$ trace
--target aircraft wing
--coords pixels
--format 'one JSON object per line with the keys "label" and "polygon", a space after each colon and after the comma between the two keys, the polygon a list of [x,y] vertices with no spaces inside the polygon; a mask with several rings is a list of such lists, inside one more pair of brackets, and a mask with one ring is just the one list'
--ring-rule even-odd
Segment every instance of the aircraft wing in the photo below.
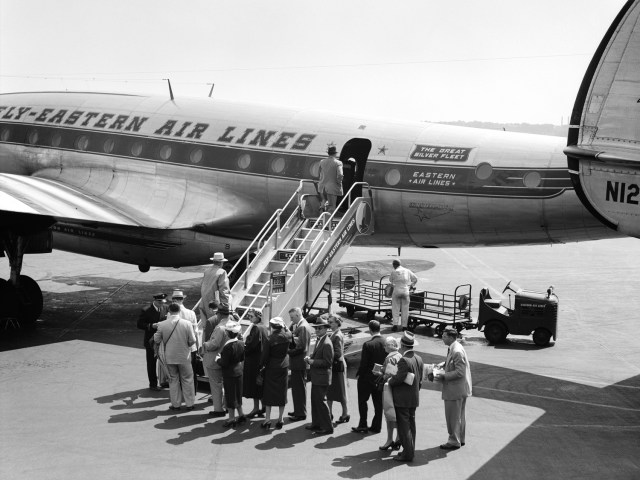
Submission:
{"label": "aircraft wing", "polygon": [[213,232],[233,226],[240,229],[244,226],[254,226],[255,216],[263,214],[251,199],[223,188],[190,180],[133,172],[119,172],[108,169],[96,169],[73,168],[44,170],[33,176],[10,174],[0,174],[0,211],[13,214],[48,217],[61,221],[85,224],[107,224],[158,229],[186,229],[195,228],[201,231]]}
{"label": "aircraft wing", "polygon": [[612,228],[626,234],[640,237],[640,116],[640,0],[630,0],[625,5],[610,27],[592,59],[577,96],[572,115],[567,148],[569,171],[577,194],[588,209],[602,222]]}

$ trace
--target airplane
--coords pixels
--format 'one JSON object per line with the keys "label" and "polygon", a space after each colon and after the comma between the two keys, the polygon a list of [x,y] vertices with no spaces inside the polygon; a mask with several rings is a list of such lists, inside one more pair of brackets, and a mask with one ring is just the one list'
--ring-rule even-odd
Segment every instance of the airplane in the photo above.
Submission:
{"label": "airplane", "polygon": [[25,322],[35,322],[44,307],[38,283],[21,272],[23,255],[50,252],[53,248],[137,265],[143,273],[152,266],[175,267],[206,264],[214,251],[221,251],[230,259],[238,259],[273,212],[283,206],[302,179],[318,180],[318,164],[332,145],[338,148],[341,160],[356,159],[355,172],[344,187],[366,181],[370,189],[376,226],[374,235],[358,237],[361,245],[429,247],[558,243],[640,235],[637,210],[640,133],[640,64],[639,0],[629,0],[616,17],[595,54],[578,93],[568,139],[425,123],[367,118],[219,100],[85,92],[35,92],[0,94],[0,227],[3,249],[11,268],[9,280],[0,279],[0,300],[5,300]]}

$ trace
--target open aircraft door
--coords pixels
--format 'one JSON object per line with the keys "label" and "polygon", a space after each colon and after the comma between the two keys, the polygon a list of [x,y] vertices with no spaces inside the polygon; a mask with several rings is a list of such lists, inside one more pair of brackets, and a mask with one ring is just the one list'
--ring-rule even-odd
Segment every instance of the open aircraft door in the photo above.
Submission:
{"label": "open aircraft door", "polygon": [[[343,192],[347,193],[354,183],[363,181],[367,161],[372,144],[371,141],[365,138],[354,138],[349,140],[342,146],[339,158],[343,164],[343,170],[344,174],[343,183]],[[353,198],[362,196],[362,186],[356,186],[352,192]],[[355,162],[348,161],[353,158]]]}
{"label": "open aircraft door", "polygon": [[593,215],[610,228],[631,236],[640,238],[640,1],[630,0],[615,19],[598,48],[590,64],[579,91],[572,114],[567,146],[564,151],[568,158],[569,172],[577,194],[582,202]]}

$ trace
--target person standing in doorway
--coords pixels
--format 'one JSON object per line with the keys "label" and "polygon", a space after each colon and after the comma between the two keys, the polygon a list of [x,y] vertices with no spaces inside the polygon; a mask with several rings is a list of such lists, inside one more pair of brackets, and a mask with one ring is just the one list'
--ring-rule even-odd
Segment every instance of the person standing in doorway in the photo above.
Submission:
{"label": "person standing in doorway", "polygon": [[328,157],[321,161],[319,167],[319,182],[318,187],[323,200],[323,207],[330,213],[335,211],[338,196],[343,195],[342,183],[343,177],[343,168],[342,163],[337,157],[337,151],[335,146],[330,146],[327,151]]}

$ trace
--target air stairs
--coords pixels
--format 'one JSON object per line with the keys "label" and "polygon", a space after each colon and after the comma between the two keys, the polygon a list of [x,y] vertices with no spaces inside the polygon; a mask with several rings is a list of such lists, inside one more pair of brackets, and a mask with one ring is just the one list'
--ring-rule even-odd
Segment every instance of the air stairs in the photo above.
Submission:
{"label": "air stairs", "polygon": [[[289,309],[296,307],[308,309],[312,307],[342,256],[357,236],[373,234],[374,229],[373,202],[369,185],[365,182],[357,182],[349,190],[333,214],[321,211],[316,181],[303,180],[285,206],[274,213],[229,273],[231,278],[244,267],[244,271],[237,279],[231,289],[233,304],[242,319],[249,308],[261,310],[265,319],[286,315]],[[310,182],[315,189],[315,193],[303,193]],[[282,225],[281,220],[285,212],[294,209]],[[367,192],[364,196],[355,197],[355,192]],[[342,216],[337,214],[343,208],[347,209]]]}

